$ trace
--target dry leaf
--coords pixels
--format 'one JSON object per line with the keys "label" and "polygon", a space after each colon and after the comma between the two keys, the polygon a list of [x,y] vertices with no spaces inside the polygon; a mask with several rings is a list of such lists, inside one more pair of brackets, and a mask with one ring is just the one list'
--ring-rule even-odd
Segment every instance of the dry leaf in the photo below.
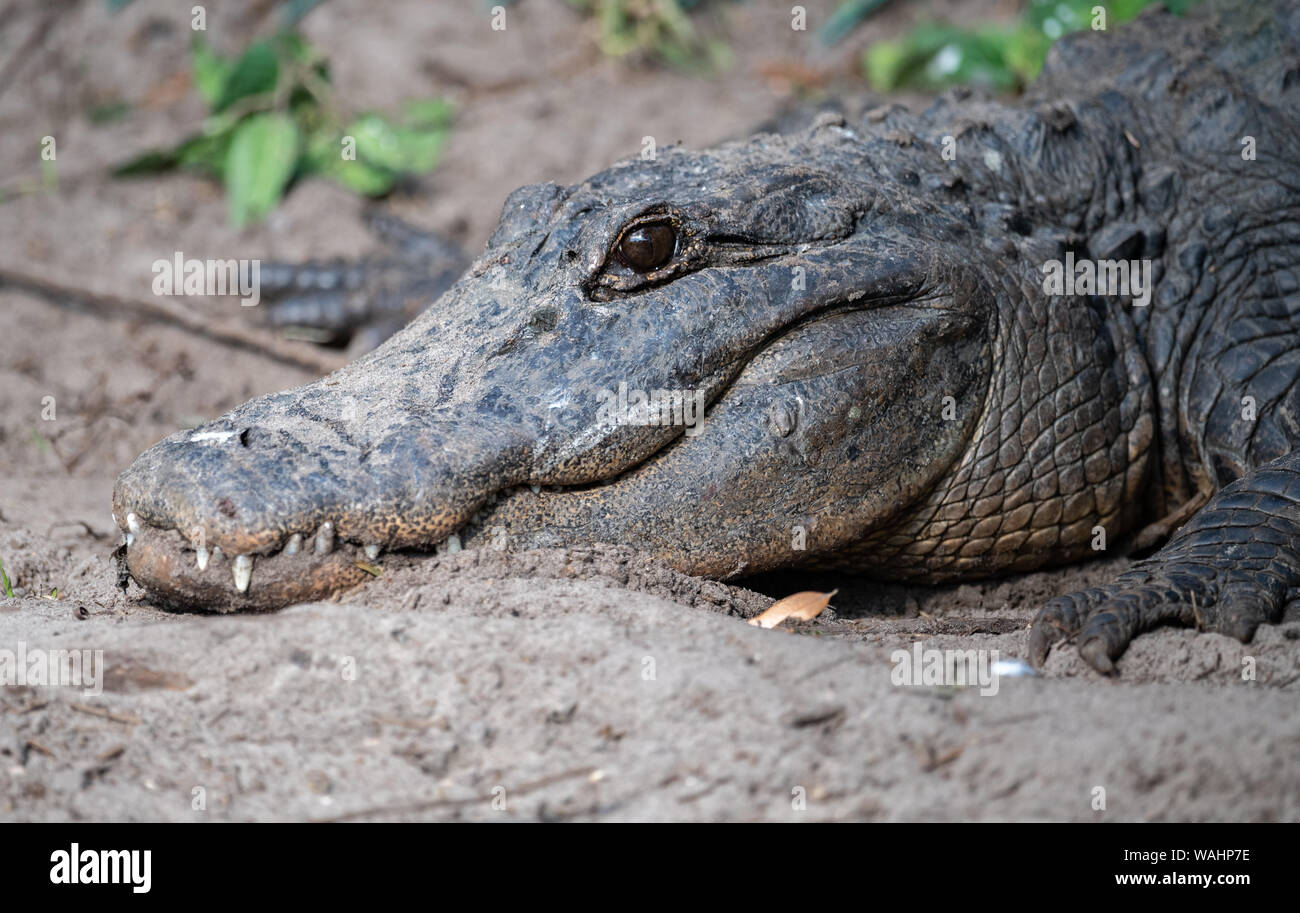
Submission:
{"label": "dry leaf", "polygon": [[837,594],[838,589],[827,593],[808,591],[796,593],[777,601],[761,614],[749,620],[749,624],[770,629],[789,618],[806,621],[817,617],[828,605],[831,599]]}

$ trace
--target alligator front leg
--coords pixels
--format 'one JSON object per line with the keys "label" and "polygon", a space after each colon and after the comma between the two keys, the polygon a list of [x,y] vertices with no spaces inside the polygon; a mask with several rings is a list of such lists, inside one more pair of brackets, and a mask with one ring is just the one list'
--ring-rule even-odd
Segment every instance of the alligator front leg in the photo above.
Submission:
{"label": "alligator front leg", "polygon": [[261,268],[261,292],[266,305],[262,310],[265,321],[274,327],[310,332],[309,339],[335,345],[348,344],[354,355],[371,350],[402,327],[416,314],[446,291],[468,264],[464,254],[451,242],[383,213],[371,211],[364,215],[367,226],[382,244],[382,251],[362,259],[317,261],[298,263],[264,263]]}
{"label": "alligator front leg", "polygon": [[1080,655],[1095,669],[1108,675],[1133,638],[1162,624],[1177,623],[1227,635],[1249,643],[1261,623],[1279,621],[1292,588],[1300,585],[1300,451],[1293,451],[1224,487],[1156,554],[1121,575],[1114,583],[1058,597],[1045,604],[1032,625],[1029,644],[1029,660],[1040,667],[1053,645],[1074,637]]}

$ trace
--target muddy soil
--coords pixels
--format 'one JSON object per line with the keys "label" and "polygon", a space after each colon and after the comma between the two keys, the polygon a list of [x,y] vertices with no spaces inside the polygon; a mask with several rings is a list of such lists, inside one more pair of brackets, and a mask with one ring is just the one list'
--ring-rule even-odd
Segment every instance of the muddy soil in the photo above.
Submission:
{"label": "muddy soil", "polygon": [[[307,381],[342,357],[288,342],[276,357],[144,318],[0,288],[0,557],[18,597],[0,600],[0,650],[102,650],[103,687],[0,687],[0,820],[596,819],[715,820],[1296,820],[1300,809],[1300,613],[1261,630],[1253,645],[1170,627],[1139,639],[1107,681],[1058,650],[1041,677],[1001,677],[996,690],[894,685],[890,654],[913,645],[1023,656],[1031,616],[1053,594],[1103,582],[1127,566],[1124,557],[993,582],[927,589],[808,574],[771,575],[736,587],[685,577],[625,549],[384,556],[381,577],[333,600],[247,617],[170,613],[150,604],[138,587],[118,590],[109,496],[115,475],[154,441],[261,394]],[[797,83],[862,95],[852,63],[865,44],[930,15],[969,20],[1009,16],[1006,3],[897,3],[834,52],[817,51],[789,27],[787,4],[728,4],[723,23],[736,61],[707,81],[599,56],[588,28],[566,3],[531,0],[511,6],[507,31],[491,32],[485,14],[457,3],[330,1],[306,19],[305,33],[330,56],[343,99],[356,109],[396,110],[403,101],[439,94],[456,100],[461,113],[440,169],[382,205],[475,251],[487,239],[507,192],[526,181],[573,181],[639,149],[643,136],[700,147],[742,133],[791,104]],[[204,115],[187,79],[188,21],[177,4],[138,0],[116,16],[89,0],[62,11],[30,53],[22,48],[46,21],[46,3],[12,3],[0,16],[0,186],[14,192],[0,206],[0,267],[127,299],[148,299],[153,260],[173,255],[278,259],[356,255],[370,248],[358,199],[322,181],[302,183],[264,225],[238,233],[227,226],[220,189],[189,176],[108,181],[105,166],[194,131]],[[833,609],[814,621],[765,631],[744,622],[782,594],[835,587]],[[268,3],[223,3],[209,11],[211,41],[232,50],[272,22]],[[185,300],[212,327],[249,327],[248,316],[228,300]],[[58,138],[58,187],[40,192],[39,142]],[[85,112],[117,100],[132,105],[127,119],[93,125]],[[806,2],[814,28],[835,3]]]}

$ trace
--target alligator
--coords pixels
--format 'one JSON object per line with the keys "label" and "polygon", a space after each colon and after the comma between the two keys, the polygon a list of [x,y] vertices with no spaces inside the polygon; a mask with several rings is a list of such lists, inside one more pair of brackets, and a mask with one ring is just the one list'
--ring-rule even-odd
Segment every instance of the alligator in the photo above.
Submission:
{"label": "alligator", "polygon": [[840,567],[876,579],[938,583],[1014,573],[1093,558],[1120,542],[1143,553],[1111,582],[1047,601],[1030,629],[1027,658],[1037,665],[1064,642],[1106,674],[1136,635],[1168,622],[1251,640],[1259,624],[1279,622],[1300,576],[1300,7],[1295,1],[1174,16],[1158,9],[1117,30],[1078,33],[1056,42],[1035,85],[1013,104],[967,90],[949,91],[918,115],[891,104],[852,117],[826,113],[802,130],[624,161],[575,186],[529,185],[512,192],[484,252],[443,296],[383,345],[320,381],[250,401],[212,422],[165,438],[121,474],[112,497],[130,575],[161,603],[218,611],[265,610],[324,596],[362,581],[381,551],[625,544],[691,574],[728,580],[779,567]]}

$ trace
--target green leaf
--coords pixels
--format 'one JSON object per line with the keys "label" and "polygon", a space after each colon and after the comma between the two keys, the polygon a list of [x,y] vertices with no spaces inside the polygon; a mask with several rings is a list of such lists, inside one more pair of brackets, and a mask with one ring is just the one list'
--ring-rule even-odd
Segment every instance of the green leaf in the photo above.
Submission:
{"label": "green leaf", "polygon": [[1008,36],[1004,48],[1004,55],[1008,66],[1019,75],[1025,83],[1032,82],[1040,72],[1045,61],[1046,54],[1051,44],[1051,40],[1039,30],[1028,27],[1022,27],[1015,30]]}
{"label": "green leaf", "polygon": [[3,561],[0,559],[0,585],[2,585],[4,594],[10,598],[16,598],[12,588],[10,580],[3,568]]}
{"label": "green leaf", "polygon": [[859,24],[880,10],[889,0],[845,0],[837,8],[817,34],[818,39],[822,45],[828,47],[834,45],[846,36]]}
{"label": "green leaf", "polygon": [[391,190],[399,177],[393,172],[360,160],[346,160],[342,158],[341,136],[323,131],[311,136],[308,140],[303,163],[304,172],[326,176],[347,189],[372,197],[381,196]]}
{"label": "green leaf", "polygon": [[233,66],[224,82],[218,101],[213,107],[214,113],[222,111],[238,100],[250,96],[268,92],[274,89],[279,76],[279,64],[273,47],[266,42],[255,42],[248,47]]}
{"label": "green leaf", "polygon": [[231,63],[215,53],[201,35],[196,34],[191,44],[191,57],[192,77],[195,87],[209,108],[214,108],[221,99],[232,69]]}
{"label": "green leaf", "polygon": [[411,127],[424,128],[445,127],[450,124],[454,114],[454,106],[443,99],[427,99],[408,102],[404,107],[403,111],[405,123]]}
{"label": "green leaf", "polygon": [[219,178],[223,175],[227,156],[234,130],[214,135],[201,135],[193,137],[181,144],[177,151],[177,167],[200,171]]}
{"label": "green leaf", "polygon": [[113,168],[111,174],[115,177],[131,177],[161,173],[175,168],[178,161],[176,149],[153,149],[140,154]]}
{"label": "green leaf", "polygon": [[286,115],[270,113],[254,114],[240,122],[234,132],[226,157],[224,171],[226,181],[229,218],[234,226],[241,227],[266,215],[280,199],[295,170],[299,156],[300,135],[297,125]]}
{"label": "green leaf", "polygon": [[389,192],[397,182],[398,176],[394,173],[359,160],[348,161],[340,160],[326,171],[327,176],[349,190],[368,196],[377,197]]}
{"label": "green leaf", "polygon": [[402,170],[403,166],[396,126],[377,114],[370,114],[359,117],[347,128],[346,133],[355,139],[358,154],[366,160],[383,167]]}
{"label": "green leaf", "polygon": [[394,124],[377,114],[368,114],[355,120],[346,132],[356,139],[359,158],[373,165],[392,171],[404,173],[420,173],[430,171],[437,163],[447,136],[446,129],[426,129],[402,127]]}
{"label": "green leaf", "polygon": [[866,50],[863,57],[863,66],[865,73],[874,89],[881,92],[891,91],[899,85],[902,73],[907,62],[907,53],[901,41],[878,41]]}
{"label": "green leaf", "polygon": [[196,169],[219,177],[224,169],[226,152],[229,146],[231,131],[216,135],[195,135],[173,148],[148,150],[113,168],[111,174],[115,177],[130,177],[157,174],[180,168]]}
{"label": "green leaf", "polygon": [[449,133],[443,129],[423,130],[401,129],[399,133],[400,148],[407,164],[406,170],[415,173],[426,173],[433,170],[439,161]]}

